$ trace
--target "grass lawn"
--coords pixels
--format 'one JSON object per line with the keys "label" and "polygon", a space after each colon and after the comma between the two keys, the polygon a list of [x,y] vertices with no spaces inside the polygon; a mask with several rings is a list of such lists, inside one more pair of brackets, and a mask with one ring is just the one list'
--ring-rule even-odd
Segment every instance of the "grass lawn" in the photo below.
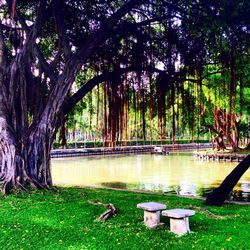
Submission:
{"label": "grass lawn", "polygon": [[[13,194],[5,198],[0,198],[0,249],[31,249],[35,250],[40,249],[128,249],[205,249],[250,249],[250,206],[228,204],[222,207],[209,207],[202,204],[202,200],[177,197],[173,195],[147,194],[102,189],[74,188],[60,188],[59,192],[53,191],[37,191],[30,194],[25,193]],[[190,227],[193,232],[182,237],[178,237],[169,232],[168,219],[162,218],[167,224],[164,228],[152,230],[147,229],[143,223],[143,211],[136,208],[136,203],[154,201],[167,204],[167,208],[190,208],[196,210],[196,215],[190,218]],[[95,220],[106,210],[102,205],[91,204],[98,201],[105,203],[113,203],[119,210],[118,215],[105,222]]]}

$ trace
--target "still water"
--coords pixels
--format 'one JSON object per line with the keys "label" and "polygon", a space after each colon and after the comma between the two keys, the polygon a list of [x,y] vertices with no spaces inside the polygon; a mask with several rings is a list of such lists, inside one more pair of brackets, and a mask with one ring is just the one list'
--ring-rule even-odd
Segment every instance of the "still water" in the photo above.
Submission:
{"label": "still water", "polygon": [[[218,186],[238,163],[221,162],[211,161],[211,162],[195,160],[190,154],[172,154],[168,156],[162,155],[154,155],[148,154],[142,155],[102,156],[52,159],[52,173],[53,183],[58,186],[86,186],[113,187],[125,189],[168,192],[184,195],[205,196],[212,189]],[[231,198],[235,200],[250,201],[250,169],[242,177],[232,193]]]}

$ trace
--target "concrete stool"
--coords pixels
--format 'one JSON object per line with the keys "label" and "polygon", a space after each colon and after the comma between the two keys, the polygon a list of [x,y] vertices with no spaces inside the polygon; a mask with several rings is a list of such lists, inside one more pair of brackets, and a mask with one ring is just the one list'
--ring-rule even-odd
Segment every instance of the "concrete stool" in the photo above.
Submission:
{"label": "concrete stool", "polygon": [[189,223],[189,219],[188,217],[192,216],[196,213],[195,212],[194,210],[182,209],[174,209],[170,210],[166,210],[162,211],[162,215],[170,218],[170,231],[173,232],[179,236],[183,236],[182,235],[187,233],[190,232]]}
{"label": "concrete stool", "polygon": [[145,203],[141,203],[137,204],[137,208],[140,208],[144,210],[144,221],[145,225],[149,228],[156,228],[156,227],[164,225],[164,223],[160,223],[160,211],[166,209],[166,205],[160,203],[154,202],[147,202]]}

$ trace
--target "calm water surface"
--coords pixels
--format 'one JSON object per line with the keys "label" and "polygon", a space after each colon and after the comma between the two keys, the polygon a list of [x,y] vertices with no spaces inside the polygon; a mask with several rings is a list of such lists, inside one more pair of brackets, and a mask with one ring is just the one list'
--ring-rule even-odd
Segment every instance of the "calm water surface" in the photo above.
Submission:
{"label": "calm water surface", "polygon": [[[169,156],[145,154],[147,155],[109,156],[84,157],[52,159],[52,176],[54,184],[60,186],[87,186],[114,187],[126,189],[157,191],[176,193],[184,195],[204,196],[214,188],[218,186],[238,163],[220,162],[204,162],[196,160],[189,154],[173,154]],[[250,201],[250,169],[243,176],[235,188],[230,199]]]}

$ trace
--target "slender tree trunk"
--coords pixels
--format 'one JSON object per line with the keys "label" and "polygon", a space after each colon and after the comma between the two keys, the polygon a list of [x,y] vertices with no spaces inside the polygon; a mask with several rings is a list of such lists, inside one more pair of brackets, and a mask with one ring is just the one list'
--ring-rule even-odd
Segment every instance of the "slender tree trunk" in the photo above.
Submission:
{"label": "slender tree trunk", "polygon": [[124,94],[123,111],[123,124],[122,139],[124,142],[125,147],[127,145],[128,135],[128,131],[129,115],[128,117],[129,111],[129,99],[128,93],[129,89],[127,85],[127,80],[125,76],[124,89]]}
{"label": "slender tree trunk", "polygon": [[109,108],[110,108],[110,117],[111,125],[110,129],[111,135],[111,147],[115,147],[117,135],[119,121],[119,100],[117,94],[118,89],[118,85],[117,82],[113,83],[112,81],[111,83],[111,89],[112,87],[111,96],[111,104]]}
{"label": "slender tree trunk", "polygon": [[153,135],[153,118],[154,120],[153,111],[153,97],[154,93],[153,88],[152,78],[152,74],[150,74],[150,90],[149,105],[149,110],[150,126],[150,141],[152,145]]}
{"label": "slender tree trunk", "polygon": [[250,165],[250,153],[243,161],[238,164],[235,168],[225,179],[219,187],[215,189],[208,195],[206,200],[205,203],[207,205],[212,205],[219,206],[223,205],[225,201],[228,197],[230,193],[241,177],[248,169]]}
{"label": "slender tree trunk", "polygon": [[92,139],[92,126],[93,120],[92,122],[93,118],[92,120],[93,116],[93,100],[92,93],[91,91],[88,95],[88,104],[89,120],[89,137],[91,141]]}
{"label": "slender tree trunk", "polygon": [[99,116],[100,110],[100,89],[98,84],[97,89],[97,106],[96,121],[96,134],[95,139],[98,140],[99,140],[99,128],[100,130],[99,123],[99,118],[100,114]]}
{"label": "slender tree trunk", "polygon": [[67,145],[66,130],[67,132],[66,123],[66,119],[64,119],[61,126],[60,131],[60,136],[59,141],[61,141],[61,148],[65,149]]}
{"label": "slender tree trunk", "polygon": [[215,149],[214,140],[213,133],[212,135],[212,131],[209,127],[210,141],[210,142],[212,145],[213,151]]}
{"label": "slender tree trunk", "polygon": [[104,127],[102,135],[103,139],[103,146],[107,146],[108,132],[108,122],[107,105],[107,87],[108,83],[106,81],[103,85],[103,91],[104,107],[103,105],[104,111]]}
{"label": "slender tree trunk", "polygon": [[142,138],[145,144],[146,136],[146,114],[145,116],[146,110],[146,105],[144,89],[143,88],[141,95],[141,105],[142,121]]}
{"label": "slender tree trunk", "polygon": [[230,119],[229,134],[229,141],[232,147],[233,152],[237,151],[238,147],[237,143],[238,139],[238,131],[236,123],[235,107],[236,103],[236,75],[235,56],[232,50],[230,54],[230,111],[229,115]]}
{"label": "slender tree trunk", "polygon": [[120,83],[119,86],[120,90],[118,94],[119,106],[118,112],[119,116],[118,117],[119,121],[118,124],[118,128],[117,128],[119,133],[118,136],[117,141],[118,139],[121,146],[123,142],[122,143],[123,138],[124,128],[124,91],[123,84]]}
{"label": "slender tree trunk", "polygon": [[174,85],[172,85],[171,92],[171,97],[172,113],[172,143],[174,146],[175,142],[176,136],[176,131],[175,116],[175,92]]}
{"label": "slender tree trunk", "polygon": [[133,100],[134,116],[134,123],[133,134],[136,138],[136,145],[137,143],[138,138],[137,123],[137,94],[135,89],[133,87]]}
{"label": "slender tree trunk", "polygon": [[168,84],[168,80],[166,76],[167,75],[160,75],[156,83],[157,101],[158,120],[158,133],[160,137],[161,141],[163,139],[166,133],[166,87],[167,89],[166,85]]}

